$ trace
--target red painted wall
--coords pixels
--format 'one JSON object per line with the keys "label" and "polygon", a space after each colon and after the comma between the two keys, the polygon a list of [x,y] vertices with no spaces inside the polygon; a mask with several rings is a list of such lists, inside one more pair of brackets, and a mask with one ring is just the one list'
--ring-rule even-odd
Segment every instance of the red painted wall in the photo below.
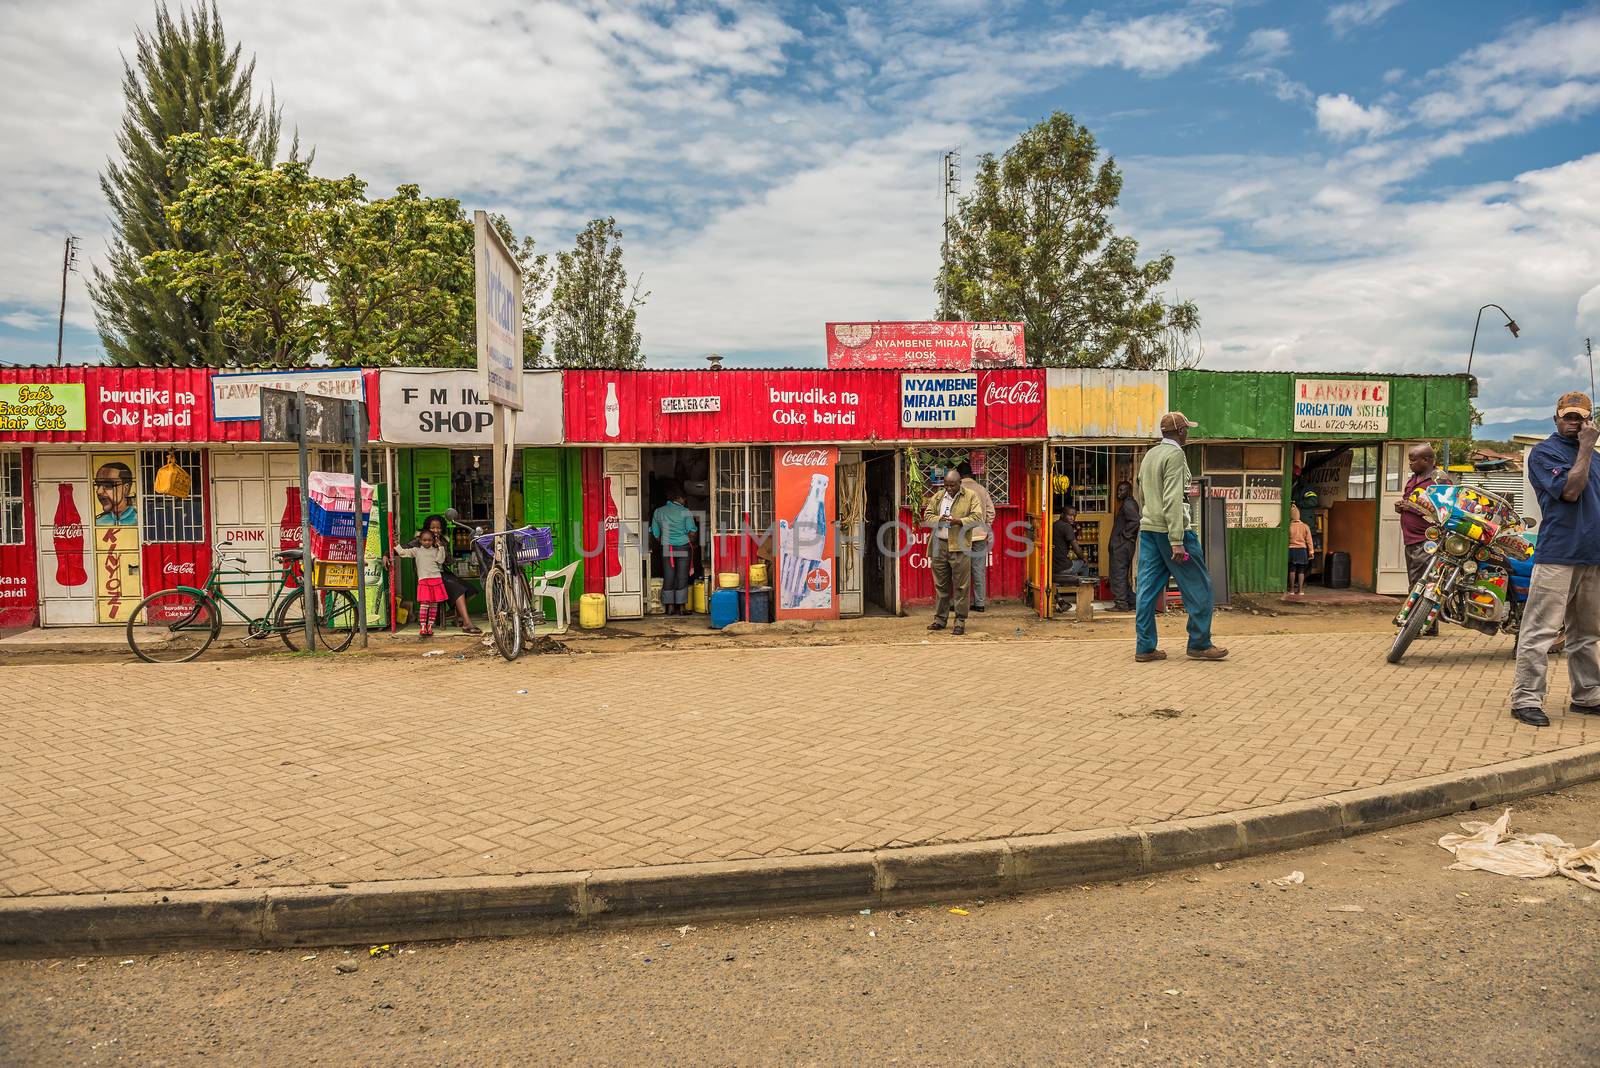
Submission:
{"label": "red painted wall", "polygon": [[37,552],[36,541],[38,525],[33,498],[32,449],[21,449],[23,487],[23,544],[0,546],[0,627],[31,627],[37,625],[39,617],[39,584],[37,574]]}
{"label": "red painted wall", "polygon": [[[1023,505],[1026,474],[1024,446],[1011,446],[1010,453],[1011,504],[996,506],[995,534],[989,569],[987,595],[990,601],[1021,599],[1026,586],[1026,521]],[[928,530],[920,525],[920,515],[913,515],[909,509],[901,508],[900,522],[910,525],[916,532],[910,551],[900,559],[899,578],[902,606],[934,604],[936,596],[927,555]]]}

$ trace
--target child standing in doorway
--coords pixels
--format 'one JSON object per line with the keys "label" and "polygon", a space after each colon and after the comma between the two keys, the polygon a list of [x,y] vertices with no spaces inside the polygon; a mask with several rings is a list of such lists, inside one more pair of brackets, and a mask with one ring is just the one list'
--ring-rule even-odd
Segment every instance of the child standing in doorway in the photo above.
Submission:
{"label": "child standing in doorway", "polygon": [[446,557],[446,549],[436,541],[433,531],[424,528],[419,533],[415,547],[396,547],[396,553],[414,559],[417,571],[417,598],[420,629],[419,642],[431,639],[440,604],[447,600],[447,591],[441,574]]}
{"label": "child standing in doorway", "polygon": [[1302,521],[1300,509],[1291,505],[1291,521],[1289,525],[1289,587],[1287,592],[1291,595],[1303,597],[1314,548],[1313,534],[1309,525]]}

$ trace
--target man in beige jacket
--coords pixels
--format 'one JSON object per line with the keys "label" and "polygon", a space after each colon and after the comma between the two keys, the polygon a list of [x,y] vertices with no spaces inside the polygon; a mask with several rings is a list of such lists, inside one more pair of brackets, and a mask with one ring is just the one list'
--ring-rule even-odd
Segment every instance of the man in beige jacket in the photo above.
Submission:
{"label": "man in beige jacket", "polygon": [[971,552],[972,582],[971,609],[977,612],[984,612],[986,603],[988,568],[991,561],[991,548],[995,544],[993,532],[996,512],[992,497],[982,483],[974,477],[972,468],[966,459],[958,464],[957,469],[961,476],[963,486],[977,495],[983,509],[982,523],[973,531]]}
{"label": "man in beige jacket", "polygon": [[953,468],[946,471],[943,490],[930,496],[924,506],[923,521],[931,530],[928,555],[937,594],[934,622],[927,629],[934,631],[945,629],[952,604],[956,615],[952,634],[959,635],[964,633],[969,604],[972,559],[969,553],[973,530],[983,522],[983,506],[977,495],[963,486],[959,471]]}

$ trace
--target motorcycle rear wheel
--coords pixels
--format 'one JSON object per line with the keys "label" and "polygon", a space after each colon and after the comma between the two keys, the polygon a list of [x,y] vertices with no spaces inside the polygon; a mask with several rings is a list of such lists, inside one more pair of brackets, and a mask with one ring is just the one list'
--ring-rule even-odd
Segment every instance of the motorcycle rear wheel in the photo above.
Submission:
{"label": "motorcycle rear wheel", "polygon": [[1434,603],[1425,597],[1420,597],[1413,608],[1404,625],[1394,640],[1387,655],[1387,661],[1391,664],[1399,664],[1413,642],[1426,626],[1428,619],[1435,607]]}

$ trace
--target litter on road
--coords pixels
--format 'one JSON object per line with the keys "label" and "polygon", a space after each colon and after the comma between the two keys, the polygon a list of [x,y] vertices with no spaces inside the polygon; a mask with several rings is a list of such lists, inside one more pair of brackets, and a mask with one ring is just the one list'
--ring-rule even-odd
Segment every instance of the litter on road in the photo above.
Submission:
{"label": "litter on road", "polygon": [[1287,888],[1291,886],[1303,884],[1305,880],[1304,872],[1296,870],[1283,877],[1276,879],[1270,880],[1270,883],[1281,888]]}
{"label": "litter on road", "polygon": [[1581,849],[1550,833],[1509,833],[1511,811],[1508,807],[1495,822],[1468,821],[1461,824],[1465,834],[1451,833],[1440,837],[1438,845],[1455,855],[1457,861],[1450,866],[1452,870],[1480,870],[1521,878],[1540,878],[1560,873],[1593,890],[1600,890],[1600,840]]}

